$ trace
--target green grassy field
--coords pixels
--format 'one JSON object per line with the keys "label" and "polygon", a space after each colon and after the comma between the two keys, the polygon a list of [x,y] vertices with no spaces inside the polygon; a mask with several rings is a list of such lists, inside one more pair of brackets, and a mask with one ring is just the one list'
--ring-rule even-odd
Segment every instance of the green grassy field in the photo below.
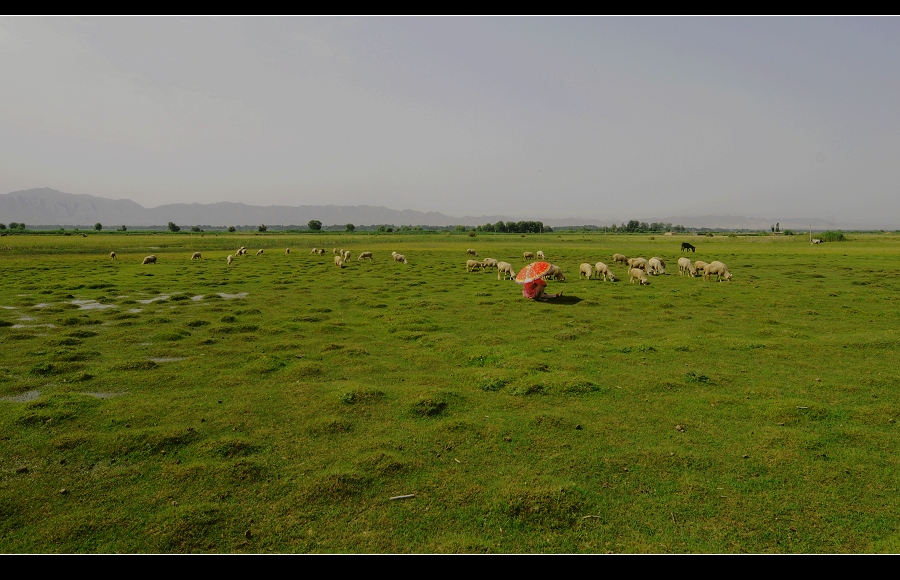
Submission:
{"label": "green grassy field", "polygon": [[[600,234],[438,235],[174,235],[6,236],[0,244],[0,552],[171,552],[800,553],[900,552],[900,455],[898,451],[900,235],[849,235],[849,241],[812,246],[805,237],[604,236]],[[497,280],[496,272],[466,273],[466,249],[523,267],[522,252],[540,250],[569,277],[548,287],[565,295],[553,303],[526,300],[515,283]],[[690,259],[727,263],[734,281],[719,283],[678,275],[679,247],[686,239],[698,247]],[[630,284],[624,267],[611,264],[615,253],[666,259],[668,275],[651,277],[649,287]],[[608,263],[620,282],[578,280],[579,263]],[[352,250],[347,269],[334,267],[332,247]],[[228,268],[225,258],[243,244],[250,252]],[[391,262],[390,251],[406,254],[408,266]],[[361,251],[373,251],[374,262],[355,260]],[[158,265],[140,265],[148,254],[159,256]],[[327,248],[325,256],[309,255],[312,246]]]}

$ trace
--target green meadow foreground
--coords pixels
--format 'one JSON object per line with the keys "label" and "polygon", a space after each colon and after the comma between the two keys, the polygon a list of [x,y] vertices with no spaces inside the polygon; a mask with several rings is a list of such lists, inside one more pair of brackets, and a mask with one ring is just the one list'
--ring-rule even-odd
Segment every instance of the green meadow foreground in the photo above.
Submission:
{"label": "green meadow foreground", "polygon": [[[173,235],[7,236],[0,243],[0,552],[455,552],[681,552],[900,552],[900,456],[898,452],[900,235],[852,235],[848,241],[811,245],[806,237],[730,237],[562,235],[323,235]],[[548,292],[564,291],[557,301],[526,301],[519,286],[490,271],[466,273],[466,248],[523,268],[523,251],[542,252],[567,275],[567,282],[548,282]],[[723,261],[734,281],[718,283],[677,274],[682,240],[698,246],[690,260]],[[650,286],[629,284],[625,267],[611,261],[616,253],[665,259],[668,274],[649,278]],[[579,263],[605,262],[621,281],[578,280]],[[333,247],[351,250],[346,269],[334,266]],[[393,263],[390,251],[404,253],[410,264]],[[362,251],[373,251],[374,261],[356,261]],[[159,257],[156,265],[140,265],[150,253]],[[249,254],[225,260],[244,244]]]}

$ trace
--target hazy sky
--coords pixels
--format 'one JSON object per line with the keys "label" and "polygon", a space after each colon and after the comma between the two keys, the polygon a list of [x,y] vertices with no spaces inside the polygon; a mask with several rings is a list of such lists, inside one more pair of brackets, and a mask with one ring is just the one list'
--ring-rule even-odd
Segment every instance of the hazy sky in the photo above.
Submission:
{"label": "hazy sky", "polygon": [[0,193],[36,187],[133,200],[148,207],[174,202],[241,201],[257,205],[366,204],[461,215],[503,214],[526,219],[581,217],[612,220],[710,214],[900,223],[900,18],[513,17],[353,18],[296,17],[102,18],[0,17]]}

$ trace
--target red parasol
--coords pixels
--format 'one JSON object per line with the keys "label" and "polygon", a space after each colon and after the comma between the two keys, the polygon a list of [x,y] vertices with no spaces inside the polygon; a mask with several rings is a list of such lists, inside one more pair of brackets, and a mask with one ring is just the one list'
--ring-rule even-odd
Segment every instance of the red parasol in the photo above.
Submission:
{"label": "red parasol", "polygon": [[524,284],[532,282],[546,275],[552,266],[549,262],[538,261],[530,264],[523,268],[516,276],[515,280],[517,284]]}

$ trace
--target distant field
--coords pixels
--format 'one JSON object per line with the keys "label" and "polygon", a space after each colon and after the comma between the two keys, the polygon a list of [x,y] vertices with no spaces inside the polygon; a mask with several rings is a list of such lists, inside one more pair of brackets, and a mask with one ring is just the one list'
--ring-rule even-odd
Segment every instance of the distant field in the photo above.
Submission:
{"label": "distant field", "polygon": [[[6,553],[89,552],[630,553],[847,553],[900,551],[900,456],[897,452],[900,408],[900,234],[850,235],[847,241],[810,246],[808,237],[714,237],[572,234],[463,236],[439,233],[423,235],[171,235],[7,236],[0,239],[0,551]],[[549,291],[565,291],[557,302],[526,301],[515,283],[465,269],[466,249],[523,267],[522,252],[541,250],[567,274],[567,282],[549,282]],[[614,253],[665,259],[668,272],[639,287],[611,258]],[[678,275],[677,260],[681,256],[728,264],[734,281],[717,283]],[[579,263],[606,262],[621,281],[578,280]],[[352,251],[347,269],[334,267],[332,248]],[[225,258],[243,244],[250,253],[228,267]],[[391,262],[390,251],[406,254],[408,266]],[[697,253],[680,254],[682,240],[697,245]],[[361,251],[373,251],[374,261],[356,261]],[[157,265],[140,265],[150,253],[159,257]],[[310,255],[312,246],[327,248],[325,256]]]}

